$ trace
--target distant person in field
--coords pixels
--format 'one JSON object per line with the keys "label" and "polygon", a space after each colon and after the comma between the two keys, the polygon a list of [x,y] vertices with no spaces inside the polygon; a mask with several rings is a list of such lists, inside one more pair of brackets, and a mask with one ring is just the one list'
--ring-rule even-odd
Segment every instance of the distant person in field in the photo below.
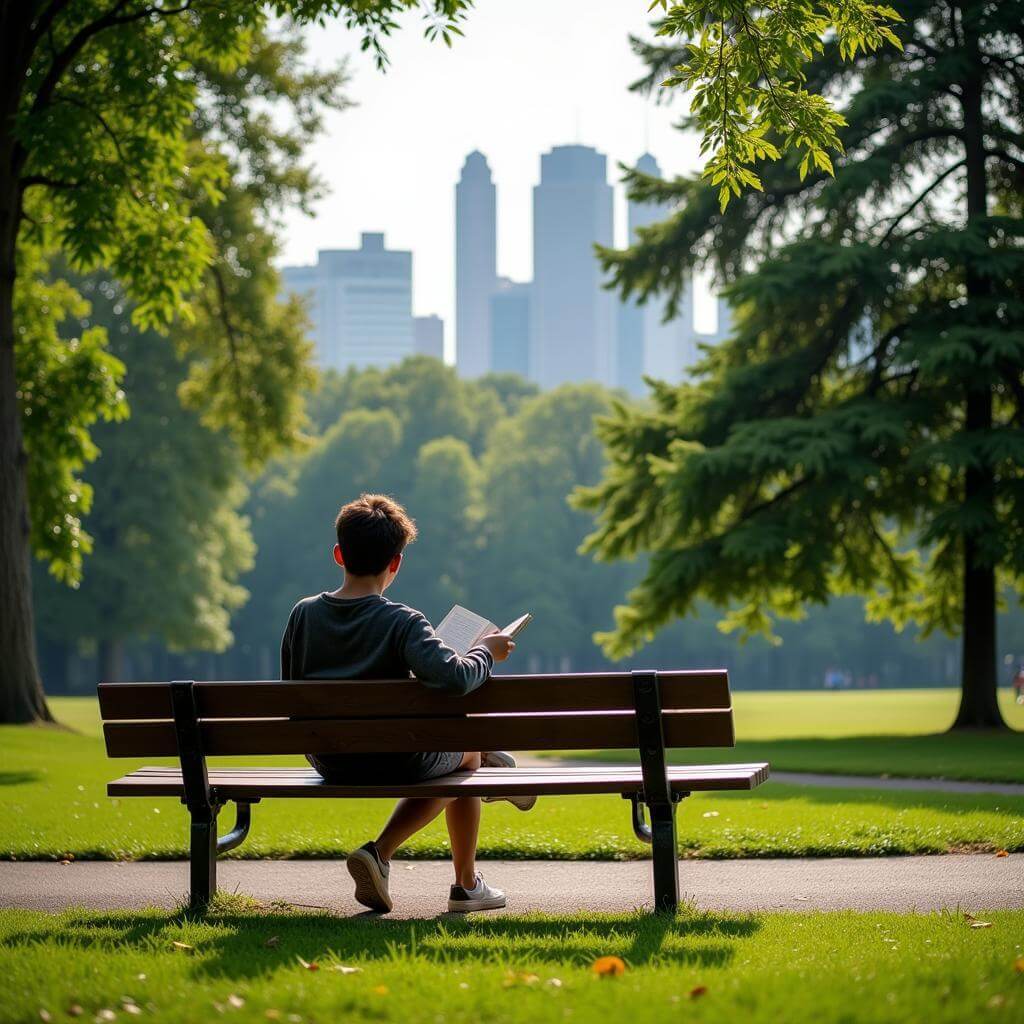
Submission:
{"label": "distant person in field", "polygon": [[1024,660],[1018,666],[1016,674],[1013,680],[1012,685],[1014,692],[1016,703],[1020,704],[1024,704]]}
{"label": "distant person in field", "polygon": [[[340,588],[302,599],[291,609],[281,647],[281,680],[326,679],[401,679],[413,674],[425,687],[465,696],[487,680],[495,661],[505,661],[516,645],[505,633],[489,634],[463,656],[443,643],[422,613],[382,596],[400,571],[406,546],[416,538],[417,528],[403,507],[386,495],[365,494],[339,509],[333,560],[345,573]],[[449,911],[461,912],[505,907],[505,893],[486,884],[474,864],[482,808],[479,797],[401,799],[379,836],[350,854],[346,865],[354,880],[356,900],[375,911],[390,911],[393,905],[388,886],[390,862],[399,846],[444,811],[451,844],[455,875],[448,902]],[[412,783],[485,766],[515,767],[515,760],[506,752],[457,751],[412,753],[310,753],[306,757],[325,780],[341,784]],[[527,811],[537,798],[517,795],[506,799]]]}

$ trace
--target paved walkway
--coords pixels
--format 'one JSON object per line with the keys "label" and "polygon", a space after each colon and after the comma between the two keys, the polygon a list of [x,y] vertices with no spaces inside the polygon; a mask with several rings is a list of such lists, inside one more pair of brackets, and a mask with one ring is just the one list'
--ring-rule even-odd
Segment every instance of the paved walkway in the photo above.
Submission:
{"label": "paved walkway", "polygon": [[[899,911],[1024,909],[1024,853],[998,858],[992,855],[953,855],[922,857],[685,861],[680,864],[681,890],[702,909],[740,911],[874,909]],[[0,906],[52,910],[73,907],[128,909],[149,906],[175,908],[187,890],[187,865],[182,862],[78,862],[67,865],[49,862],[0,862]],[[542,911],[561,913],[582,910],[621,912],[651,904],[650,862],[609,862],[487,861],[482,866],[488,880],[509,892],[509,912]],[[218,866],[221,890],[246,892],[263,901],[278,900],[352,916],[362,910],[351,897],[351,883],[343,865],[335,861],[227,861]],[[451,867],[446,861],[396,861],[391,875],[396,917],[428,918],[444,912]]]}

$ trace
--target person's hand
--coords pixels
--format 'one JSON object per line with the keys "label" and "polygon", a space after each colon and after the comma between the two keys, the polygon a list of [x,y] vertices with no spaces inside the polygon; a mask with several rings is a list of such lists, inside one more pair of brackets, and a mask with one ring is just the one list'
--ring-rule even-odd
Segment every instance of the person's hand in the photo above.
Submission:
{"label": "person's hand", "polygon": [[515,649],[516,644],[507,634],[496,632],[482,638],[480,644],[490,651],[495,662],[500,662],[506,660],[511,652]]}

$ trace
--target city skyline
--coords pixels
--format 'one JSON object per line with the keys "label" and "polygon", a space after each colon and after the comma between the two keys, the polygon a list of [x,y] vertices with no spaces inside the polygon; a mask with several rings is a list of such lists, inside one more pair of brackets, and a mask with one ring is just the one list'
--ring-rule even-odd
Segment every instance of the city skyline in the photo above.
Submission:
{"label": "city skyline", "polygon": [[[391,247],[414,251],[414,313],[436,313],[445,320],[449,350],[454,339],[454,186],[466,154],[477,148],[486,155],[494,178],[499,181],[497,274],[519,282],[533,278],[531,192],[539,180],[539,155],[562,143],[590,144],[608,156],[609,182],[619,186],[619,162],[632,163],[646,148],[657,154],[668,175],[691,172],[700,166],[696,138],[672,127],[687,106],[686,100],[661,104],[627,90],[644,68],[629,47],[629,33],[650,36],[647,4],[624,4],[619,0],[492,0],[471,10],[463,36],[450,48],[424,40],[413,19],[387,43],[394,71],[379,73],[369,55],[359,52],[358,39],[336,22],[307,30],[311,57],[324,68],[346,57],[353,76],[346,91],[357,106],[325,115],[325,133],[311,150],[311,159],[330,191],[314,203],[312,219],[295,210],[285,213],[285,244],[278,265],[311,263],[322,246],[355,247],[362,230],[384,231]],[[625,243],[625,198],[616,190],[617,245]],[[571,38],[579,58],[567,67],[565,41]],[[403,85],[405,75],[417,81],[415,91]],[[532,29],[541,19],[548,28],[542,35]]]}
{"label": "city skyline", "polygon": [[[534,279],[518,283],[497,274],[497,186],[485,155],[476,149],[466,155],[455,189],[455,243],[456,322],[447,328],[439,314],[414,315],[412,252],[385,249],[383,232],[362,232],[359,249],[317,249],[317,263],[282,267],[283,288],[308,298],[315,359],[320,368],[387,367],[416,351],[453,363],[462,377],[472,379],[495,370],[521,373],[545,389],[576,381],[590,381],[640,394],[644,375],[677,382],[697,360],[700,343],[716,343],[728,330],[729,312],[720,299],[718,322],[710,332],[695,321],[693,276],[689,275],[678,316],[665,323],[666,300],[657,297],[642,305],[633,300],[624,303],[606,287],[594,244],[611,245],[615,235],[614,188],[608,181],[607,156],[589,146],[559,144],[540,156],[540,179],[532,191]],[[628,200],[626,222],[630,242],[640,228],[670,215],[668,207]],[[647,151],[635,160],[636,167],[653,176],[661,174],[657,159]],[[455,326],[454,351],[446,341]]]}

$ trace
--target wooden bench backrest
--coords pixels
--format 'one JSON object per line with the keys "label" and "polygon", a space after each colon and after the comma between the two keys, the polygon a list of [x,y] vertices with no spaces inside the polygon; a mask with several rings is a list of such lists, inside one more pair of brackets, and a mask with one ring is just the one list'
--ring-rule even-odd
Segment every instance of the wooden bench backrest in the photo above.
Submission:
{"label": "wooden bench backrest", "polygon": [[[634,683],[637,676],[649,677],[653,674],[620,672],[559,675],[495,675],[471,695],[460,697],[436,693],[415,680],[196,682],[190,687],[204,755],[264,755],[341,752],[531,749],[636,748],[638,739]],[[665,747],[715,747],[735,745],[727,671],[723,670],[656,672]],[[108,755],[115,757],[155,757],[179,755],[172,700],[172,683],[101,683],[98,689]]]}

